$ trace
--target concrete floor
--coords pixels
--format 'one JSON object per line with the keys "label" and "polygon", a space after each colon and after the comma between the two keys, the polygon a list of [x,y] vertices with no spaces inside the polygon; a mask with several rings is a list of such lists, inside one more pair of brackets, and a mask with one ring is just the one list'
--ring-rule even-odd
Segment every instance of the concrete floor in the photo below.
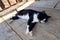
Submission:
{"label": "concrete floor", "polygon": [[[7,15],[0,18],[0,21],[2,21],[2,22],[0,22],[0,32],[1,34],[0,34],[0,38],[1,40],[60,40],[60,9],[57,9],[58,7],[60,8],[59,6],[56,6],[56,8],[54,8],[54,6],[53,7],[51,2],[51,6],[50,3],[48,2],[48,4],[46,4],[46,1],[44,2],[45,4],[42,5],[43,7],[40,7],[41,4],[40,5],[37,5],[38,3],[40,3],[40,2],[36,2],[30,5],[29,7],[26,7],[26,9],[33,9],[39,11],[45,10],[47,14],[51,16],[51,17],[47,23],[44,24],[41,24],[41,23],[37,23],[33,31],[33,36],[32,37],[28,35],[25,34],[25,30],[26,30],[26,24],[27,24],[27,20],[20,19],[12,22],[9,19],[7,16],[9,16],[9,17],[12,16],[15,13],[15,11],[9,14],[9,15]],[[56,2],[53,5],[55,5],[56,4]],[[48,5],[44,7],[44,5]],[[10,14],[12,14],[11,16]],[[37,4],[35,5],[35,4]],[[17,9],[18,10],[18,8]],[[59,4],[58,4],[59,5]],[[36,6],[37,5],[37,6]],[[50,7],[49,6],[50,6]],[[13,13],[13,14],[12,13]],[[7,19],[7,20],[6,19]],[[4,21],[5,20],[5,21]]]}

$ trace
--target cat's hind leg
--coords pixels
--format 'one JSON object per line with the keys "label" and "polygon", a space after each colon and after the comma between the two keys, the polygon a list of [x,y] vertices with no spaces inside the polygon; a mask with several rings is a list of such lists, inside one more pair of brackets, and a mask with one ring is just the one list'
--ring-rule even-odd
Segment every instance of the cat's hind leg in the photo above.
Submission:
{"label": "cat's hind leg", "polygon": [[29,25],[29,35],[32,36],[34,34],[32,32],[34,27],[36,24],[36,22],[32,23]]}

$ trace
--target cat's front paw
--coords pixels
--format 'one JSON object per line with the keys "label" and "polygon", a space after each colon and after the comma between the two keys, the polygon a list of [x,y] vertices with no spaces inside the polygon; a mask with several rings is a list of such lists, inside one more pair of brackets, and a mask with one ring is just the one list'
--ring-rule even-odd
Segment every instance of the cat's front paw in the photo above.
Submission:
{"label": "cat's front paw", "polygon": [[29,35],[32,36],[32,31],[31,32],[30,30]]}

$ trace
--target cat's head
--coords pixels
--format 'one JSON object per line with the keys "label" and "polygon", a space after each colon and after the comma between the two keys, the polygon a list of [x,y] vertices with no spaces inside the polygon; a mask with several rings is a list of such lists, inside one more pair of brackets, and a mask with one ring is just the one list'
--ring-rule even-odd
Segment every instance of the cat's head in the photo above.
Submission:
{"label": "cat's head", "polygon": [[40,23],[44,23],[48,22],[48,19],[52,16],[48,16],[45,11],[41,11],[43,12],[40,12],[38,16]]}

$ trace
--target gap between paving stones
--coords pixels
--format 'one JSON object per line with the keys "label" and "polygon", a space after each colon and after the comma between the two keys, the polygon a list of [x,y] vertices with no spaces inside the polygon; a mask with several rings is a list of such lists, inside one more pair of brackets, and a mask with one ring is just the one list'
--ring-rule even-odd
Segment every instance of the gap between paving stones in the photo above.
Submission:
{"label": "gap between paving stones", "polygon": [[60,2],[59,0],[54,7],[55,9],[56,7]]}
{"label": "gap between paving stones", "polygon": [[[18,35],[21,40],[23,40],[23,38],[12,28],[9,24],[9,22],[8,24],[6,20],[5,22],[11,29],[13,31]],[[2,18],[3,20],[5,19],[3,18]]]}

